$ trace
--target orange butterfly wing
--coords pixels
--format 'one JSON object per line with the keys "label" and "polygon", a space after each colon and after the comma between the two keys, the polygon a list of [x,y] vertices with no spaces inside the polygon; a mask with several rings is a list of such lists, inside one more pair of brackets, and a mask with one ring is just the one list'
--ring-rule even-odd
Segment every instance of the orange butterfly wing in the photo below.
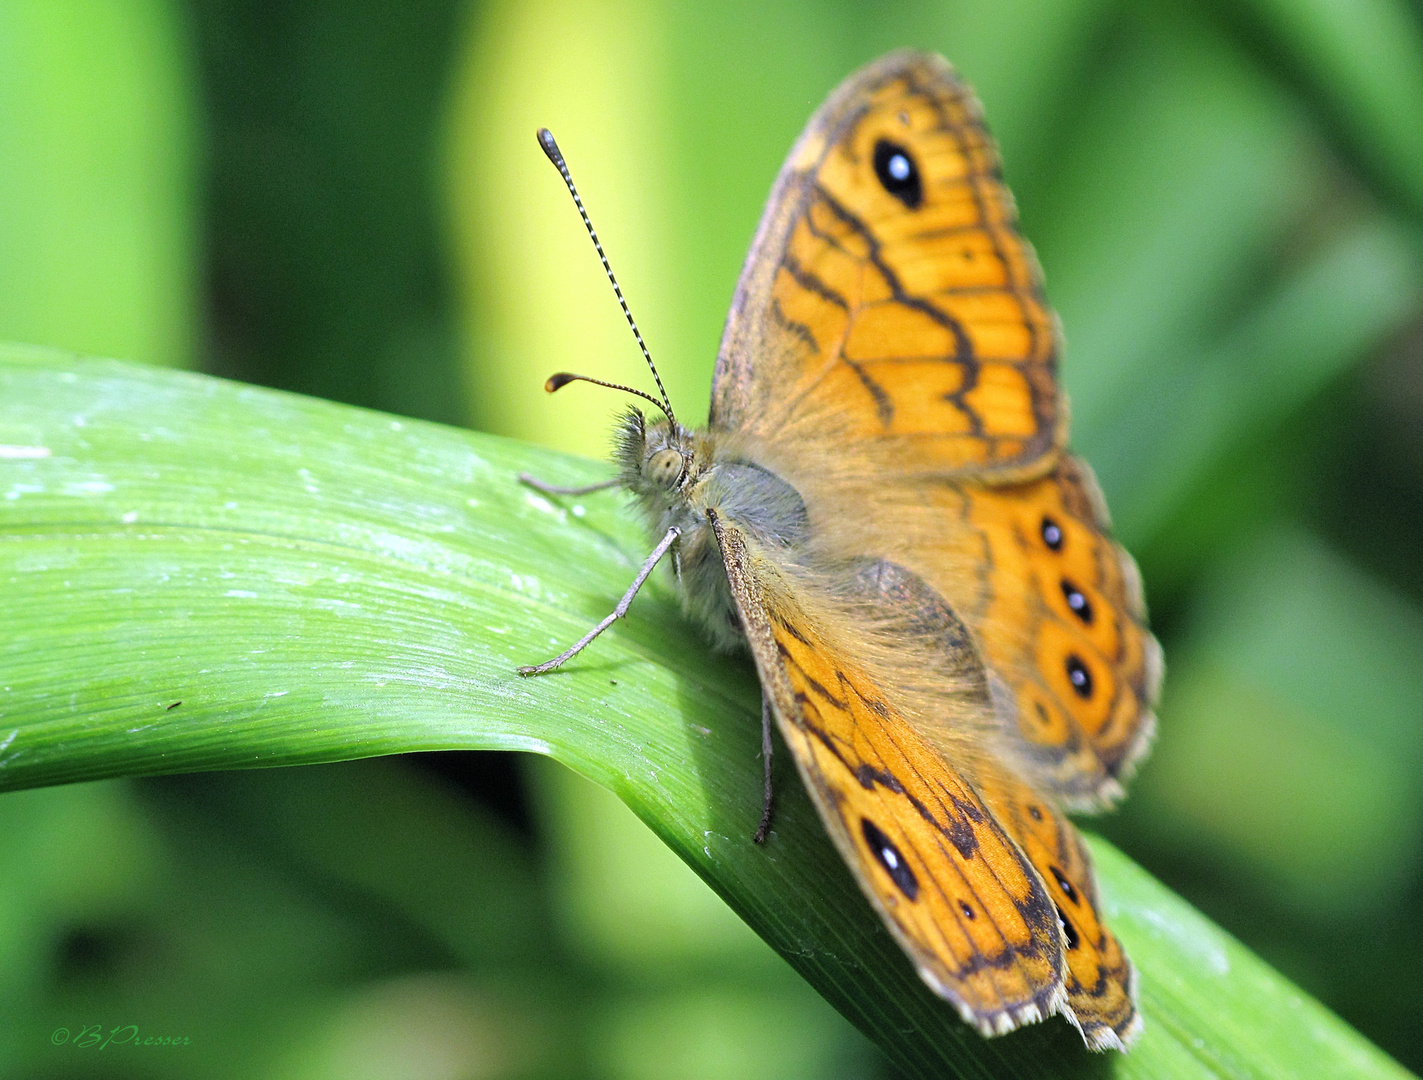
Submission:
{"label": "orange butterfly wing", "polygon": [[873,64],[844,82],[812,119],[780,174],[738,285],[718,356],[710,426],[834,449],[849,441],[876,445],[902,472],[940,474],[970,470],[985,476],[1025,476],[1041,470],[1063,439],[1065,424],[1055,379],[1057,326],[1044,301],[1036,258],[1016,230],[1016,211],[975,97],[942,59],[915,53],[898,53]]}
{"label": "orange butterfly wing", "polygon": [[[909,633],[924,672],[859,662],[863,644],[816,621],[817,603],[838,588],[834,573],[797,577],[776,551],[755,552],[735,528],[719,528],[723,558],[766,693],[829,830],[865,890],[928,982],[985,1031],[1003,1030],[1036,1015],[1063,1010],[1093,1048],[1122,1047],[1138,1031],[1131,964],[1101,921],[1088,853],[1053,801],[1080,808],[1110,802],[1149,740],[1161,663],[1146,621],[1134,563],[1109,537],[1105,510],[1087,467],[1063,452],[1067,424],[1055,381],[1057,331],[976,101],[943,60],[897,53],[852,76],[813,118],[782,171],[738,285],[713,384],[711,430],[799,491],[817,542],[807,557],[820,571],[861,561],[893,569],[882,603],[905,608],[900,630]],[[934,692],[910,684],[941,678],[946,707],[960,674],[980,688],[936,713]],[[973,835],[972,858],[949,839],[955,830]],[[1044,894],[1062,921],[1042,919]],[[983,914],[967,924],[962,903]]]}
{"label": "orange butterfly wing", "polygon": [[[1093,809],[1114,801],[1155,734],[1154,708],[1162,673],[1161,650],[1148,628],[1140,580],[1134,561],[1109,535],[1105,508],[1089,469],[1079,460],[1065,454],[1049,477],[1013,487],[973,490],[968,517],[990,555],[995,587],[965,619],[978,633],[987,663],[1007,692],[999,701],[1005,733],[1004,756],[1039,787],[1060,797],[1073,809]],[[959,600],[954,580],[935,582],[952,604]]]}
{"label": "orange butterfly wing", "polygon": [[991,1036],[1060,1011],[1065,1004],[1063,942],[1054,905],[1042,880],[966,779],[904,719],[881,687],[805,615],[769,557],[740,530],[712,514],[731,588],[765,693],[803,779],[835,843],[862,887],[929,986],[957,1005],[964,1019]]}
{"label": "orange butterfly wing", "polygon": [[1136,563],[1110,538],[1105,509],[1089,469],[1072,455],[1061,454],[1048,476],[1011,485],[950,482],[922,492],[912,505],[868,515],[887,527],[868,541],[881,554],[889,553],[925,580],[974,633],[989,673],[997,721],[995,748],[1023,776],[1073,809],[1095,809],[1115,801],[1155,731],[1154,707],[1162,672],[1161,651],[1148,628]]}
{"label": "orange butterfly wing", "polygon": [[[1160,649],[1147,630],[1136,565],[1109,537],[1104,506],[1087,466],[1062,453],[1067,423],[1054,378],[1058,337],[1031,248],[1016,230],[1016,211],[970,88],[938,57],[898,52],[851,76],[813,117],[781,172],[736,291],[713,382],[712,426],[789,452],[777,464],[810,500],[818,487],[827,506],[845,502],[841,473],[864,487],[906,482],[931,505],[967,503],[959,536],[928,528],[913,565],[973,628],[994,677],[1006,751],[1031,779],[1079,810],[1114,802],[1154,731],[1153,705],[1161,675]],[[855,524],[867,555],[905,547],[902,537],[876,538],[873,527],[900,533],[916,499],[900,499],[905,505]],[[890,192],[875,154],[886,144],[903,151],[916,173],[918,200]],[[1037,535],[1047,520],[1064,530],[1064,550],[1051,552]],[[948,482],[948,491],[923,487],[926,474]],[[793,476],[796,462],[812,462],[813,477]]]}
{"label": "orange butterfly wing", "polygon": [[[889,636],[940,680],[939,709],[943,714],[992,709],[983,674],[961,622],[925,583],[895,564],[860,559],[854,576],[819,575],[827,590],[819,598],[768,550],[713,514],[713,524],[743,627],[780,730],[828,830],[860,884],[927,983],[986,1034],[997,1034],[1059,1011],[1079,1028],[1090,1049],[1126,1048],[1142,1028],[1134,999],[1135,973],[1119,943],[1102,922],[1089,854],[1076,831],[1047,799],[993,759],[960,742],[957,756],[909,721],[898,706],[904,695],[853,658],[856,650],[836,641],[832,628],[800,605],[854,615],[880,627],[896,625]],[[901,636],[905,623],[917,625],[921,636],[912,643]]]}
{"label": "orange butterfly wing", "polygon": [[1143,1026],[1135,1005],[1135,972],[1115,936],[1102,922],[1090,857],[1079,834],[1051,805],[1006,771],[986,766],[976,774],[976,786],[992,811],[1042,877],[1062,923],[1067,967],[1065,981],[1067,1006],[1062,1012],[1078,1027],[1091,1050],[1126,1049]]}

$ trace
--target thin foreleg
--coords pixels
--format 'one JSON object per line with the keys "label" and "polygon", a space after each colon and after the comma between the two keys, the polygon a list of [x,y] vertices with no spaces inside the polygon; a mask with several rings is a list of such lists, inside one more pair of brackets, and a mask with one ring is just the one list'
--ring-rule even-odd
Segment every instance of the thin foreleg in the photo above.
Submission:
{"label": "thin foreleg", "polygon": [[612,612],[569,649],[555,658],[535,666],[522,666],[517,669],[519,674],[525,676],[539,675],[557,668],[580,652],[618,619],[624,617],[637,593],[656,565],[671,547],[680,535],[680,530],[673,525],[668,531],[649,556],[631,585]]}

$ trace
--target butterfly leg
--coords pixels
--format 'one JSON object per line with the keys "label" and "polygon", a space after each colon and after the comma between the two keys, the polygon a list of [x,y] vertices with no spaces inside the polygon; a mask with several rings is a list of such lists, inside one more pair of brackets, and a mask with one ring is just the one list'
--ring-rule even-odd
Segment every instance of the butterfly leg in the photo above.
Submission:
{"label": "butterfly leg", "polygon": [[760,844],[764,843],[771,823],[772,813],[772,730],[773,718],[769,699],[763,692],[762,703],[762,748],[764,783],[763,810],[760,822],[753,836],[753,842]]}
{"label": "butterfly leg", "polygon": [[656,565],[680,536],[680,529],[673,526],[667,532],[649,556],[629,588],[612,612],[570,648],[555,658],[535,666],[522,666],[517,669],[519,674],[526,677],[545,673],[558,667],[576,655],[617,620],[625,615],[637,593]]}
{"label": "butterfly leg", "polygon": [[543,493],[558,496],[578,496],[618,486],[623,482],[619,477],[589,485],[574,487],[565,487],[546,483],[526,473],[520,473],[518,478],[520,482]]}

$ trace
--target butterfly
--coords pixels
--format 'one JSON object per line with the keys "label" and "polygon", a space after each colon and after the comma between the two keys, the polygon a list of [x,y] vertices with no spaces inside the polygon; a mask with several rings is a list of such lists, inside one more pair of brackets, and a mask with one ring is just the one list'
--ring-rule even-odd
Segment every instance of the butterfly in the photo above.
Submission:
{"label": "butterfly", "polygon": [[[693,431],[677,421],[658,379],[660,419],[629,409],[615,433],[616,484],[629,491],[660,541],[614,612],[562,656],[520,672],[537,675],[567,661],[622,615],[659,560],[670,556],[686,612],[721,648],[748,648],[762,684],[766,799],[758,841],[770,825],[771,726],[778,728],[829,834],[867,897],[927,984],[986,1036],[1060,1013],[1094,1050],[1125,1049],[1141,1028],[1133,967],[1102,918],[1089,852],[1064,813],[1110,805],[1150,743],[1163,659],[1147,626],[1140,579],[1131,557],[1110,538],[1108,513],[1090,469],[1066,450],[1067,406],[1055,379],[1060,335],[974,94],[942,58],[898,51],[851,75],[813,116],[778,176],[737,286],[717,357],[708,425]],[[539,139],[583,208],[551,135]],[[585,378],[563,374],[548,380],[548,390]]]}

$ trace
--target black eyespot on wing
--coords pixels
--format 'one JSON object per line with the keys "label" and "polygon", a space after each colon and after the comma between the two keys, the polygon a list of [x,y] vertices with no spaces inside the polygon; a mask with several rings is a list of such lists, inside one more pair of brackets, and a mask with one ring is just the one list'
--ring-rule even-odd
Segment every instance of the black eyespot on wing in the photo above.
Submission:
{"label": "black eyespot on wing", "polygon": [[1077,695],[1084,699],[1089,699],[1093,692],[1093,680],[1090,672],[1083,661],[1075,654],[1069,654],[1065,663],[1066,671],[1070,682]]}
{"label": "black eyespot on wing", "polygon": [[1028,812],[1034,821],[1041,822],[1043,821],[1043,814],[1040,808],[1035,805],[1028,805]]}
{"label": "black eyespot on wing", "polygon": [[887,192],[897,198],[909,209],[916,209],[923,203],[923,188],[919,170],[915,160],[905,148],[888,140],[882,139],[875,144],[873,163],[877,178]]}
{"label": "black eyespot on wing", "polygon": [[1077,903],[1078,899],[1076,891],[1074,887],[1057,866],[1051,866],[1050,869],[1059,887],[1070,902]]}
{"label": "black eyespot on wing", "polygon": [[960,900],[960,910],[966,919],[971,920],[976,919],[976,913],[973,907],[966,901]]}
{"label": "black eyespot on wing", "polygon": [[1078,947],[1080,940],[1077,932],[1070,919],[1066,917],[1061,908],[1055,905],[1059,920],[1063,932],[1065,948],[1069,950],[1074,950]]}
{"label": "black eyespot on wing", "polygon": [[866,842],[878,861],[908,900],[916,901],[919,887],[917,879],[908,866],[901,852],[876,825],[867,819],[862,819],[862,831]]}
{"label": "black eyespot on wing", "polygon": [[1041,522],[1040,530],[1043,541],[1050,550],[1056,552],[1062,549],[1064,536],[1060,526],[1052,517],[1044,516]]}
{"label": "black eyespot on wing", "polygon": [[1068,579],[1064,578],[1060,584],[1063,594],[1070,609],[1081,619],[1084,624],[1091,625],[1094,618],[1094,614],[1091,604],[1083,593]]}

